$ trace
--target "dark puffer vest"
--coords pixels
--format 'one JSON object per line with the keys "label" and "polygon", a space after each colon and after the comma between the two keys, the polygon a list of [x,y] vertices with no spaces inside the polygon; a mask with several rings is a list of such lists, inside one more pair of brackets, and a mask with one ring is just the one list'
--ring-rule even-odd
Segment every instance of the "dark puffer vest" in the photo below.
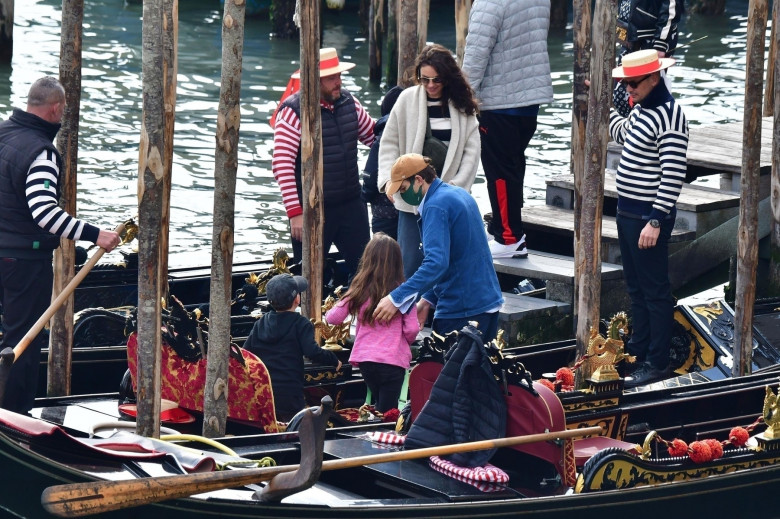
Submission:
{"label": "dark puffer vest", "polygon": [[12,116],[0,124],[0,256],[22,258],[44,258],[51,255],[51,251],[59,246],[60,238],[41,229],[32,218],[25,194],[28,170],[34,159],[45,149],[53,152],[58,169],[61,167],[61,157],[52,143],[60,128],[60,124],[51,123],[20,109],[14,109]]}
{"label": "dark puffer vest", "polygon": [[[484,440],[491,440],[504,437],[506,432],[506,403],[493,373],[479,331],[468,325],[460,332],[458,342],[445,355],[445,364],[432,388],[429,398],[413,423],[405,440],[404,449],[412,449]],[[485,466],[497,449],[457,453],[447,457],[451,462],[464,467]]]}
{"label": "dark puffer vest", "polygon": [[[359,133],[358,117],[353,96],[342,90],[341,96],[334,105],[333,111],[321,107],[323,163],[323,196],[325,204],[338,203],[359,197],[361,190],[357,157],[357,148]],[[303,201],[302,192],[301,167],[301,153],[299,149],[295,165],[296,183],[299,199]],[[300,119],[300,96],[297,92],[285,100],[282,106],[290,106]]]}

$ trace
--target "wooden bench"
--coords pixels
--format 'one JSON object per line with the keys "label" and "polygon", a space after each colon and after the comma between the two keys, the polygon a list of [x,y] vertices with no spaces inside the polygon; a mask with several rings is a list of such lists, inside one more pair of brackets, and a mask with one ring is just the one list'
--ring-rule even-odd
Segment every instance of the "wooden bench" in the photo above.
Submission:
{"label": "wooden bench", "polygon": [[[523,225],[529,235],[536,239],[541,236],[547,235],[553,237],[569,240],[570,246],[565,249],[566,253],[573,254],[574,214],[572,209],[566,209],[550,205],[538,205],[523,207]],[[616,218],[612,216],[603,216],[601,229],[602,239],[602,262],[621,264],[621,259],[616,222]],[[697,236],[694,231],[674,228],[669,244],[684,243],[692,241]]]}
{"label": "wooden bench", "polygon": [[[724,221],[738,215],[740,198],[738,193],[721,191],[717,189],[685,184],[677,201],[677,216],[674,229],[682,231],[694,231],[697,237],[702,235],[716,227]],[[546,199],[546,204],[566,209],[574,209],[574,183],[572,175],[561,175],[547,180]],[[605,200],[604,211],[605,216],[615,216],[617,193],[614,170],[608,169],[605,174],[604,196]],[[526,207],[522,213],[525,221]]]}
{"label": "wooden bench", "polygon": [[[570,305],[574,305],[574,258],[561,255],[534,251],[529,251],[528,258],[502,258],[493,260],[494,266],[497,273],[520,277],[546,280],[546,299],[566,303]],[[628,309],[628,302],[623,275],[622,266],[602,261],[601,317],[608,318],[618,311],[624,311]]]}

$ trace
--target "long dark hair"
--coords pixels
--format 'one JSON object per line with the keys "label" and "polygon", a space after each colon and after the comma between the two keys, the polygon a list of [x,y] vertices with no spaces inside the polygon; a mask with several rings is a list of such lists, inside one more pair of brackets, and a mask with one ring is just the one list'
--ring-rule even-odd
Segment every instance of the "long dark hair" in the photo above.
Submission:
{"label": "long dark hair", "polygon": [[350,298],[348,306],[350,314],[357,316],[361,306],[370,299],[370,304],[363,315],[358,317],[362,323],[371,325],[374,321],[373,314],[379,301],[397,287],[404,281],[402,256],[400,247],[394,239],[382,232],[377,232],[366,246],[360,261],[358,269],[345,296]]}
{"label": "long dark hair", "polygon": [[419,78],[421,74],[420,70],[422,66],[432,66],[436,71],[438,76],[443,80],[442,103],[446,103],[450,99],[456,107],[468,115],[473,115],[477,113],[478,107],[474,92],[467,81],[449,49],[439,44],[433,44],[425,46],[415,60],[415,70],[416,78]]}

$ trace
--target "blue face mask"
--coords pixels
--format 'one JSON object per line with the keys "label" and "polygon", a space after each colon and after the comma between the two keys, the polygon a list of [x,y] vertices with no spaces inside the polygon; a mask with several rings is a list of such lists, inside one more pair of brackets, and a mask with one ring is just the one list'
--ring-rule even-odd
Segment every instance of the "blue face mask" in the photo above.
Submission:
{"label": "blue face mask", "polygon": [[424,197],[422,186],[416,191],[413,190],[414,186],[414,181],[413,181],[409,188],[404,191],[401,195],[402,200],[403,200],[410,205],[414,206],[418,206],[422,201]]}

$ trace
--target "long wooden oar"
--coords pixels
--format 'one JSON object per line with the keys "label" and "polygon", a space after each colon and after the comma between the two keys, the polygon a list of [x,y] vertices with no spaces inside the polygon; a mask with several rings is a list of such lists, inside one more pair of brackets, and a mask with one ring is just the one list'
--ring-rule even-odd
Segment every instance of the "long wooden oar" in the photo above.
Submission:
{"label": "long wooden oar", "polygon": [[[0,404],[3,401],[7,380],[12,365],[21,355],[41,331],[94,266],[105,253],[105,249],[99,248],[73,278],[31,328],[13,349],[9,346],[0,351]],[[116,227],[115,232],[121,234],[133,220],[129,220],[120,224]],[[126,239],[123,243],[130,241]]]}
{"label": "long wooden oar", "polygon": [[[50,513],[64,517],[77,517],[184,497],[269,480],[278,474],[297,470],[299,465],[283,466],[236,470],[118,481],[98,481],[60,485],[47,488],[41,496],[42,505]],[[601,427],[596,426],[580,429],[536,434],[492,440],[487,440],[404,451],[397,451],[351,458],[323,461],[321,470],[335,470],[379,463],[448,455],[456,453],[505,447],[516,445],[597,435],[603,431]]]}

